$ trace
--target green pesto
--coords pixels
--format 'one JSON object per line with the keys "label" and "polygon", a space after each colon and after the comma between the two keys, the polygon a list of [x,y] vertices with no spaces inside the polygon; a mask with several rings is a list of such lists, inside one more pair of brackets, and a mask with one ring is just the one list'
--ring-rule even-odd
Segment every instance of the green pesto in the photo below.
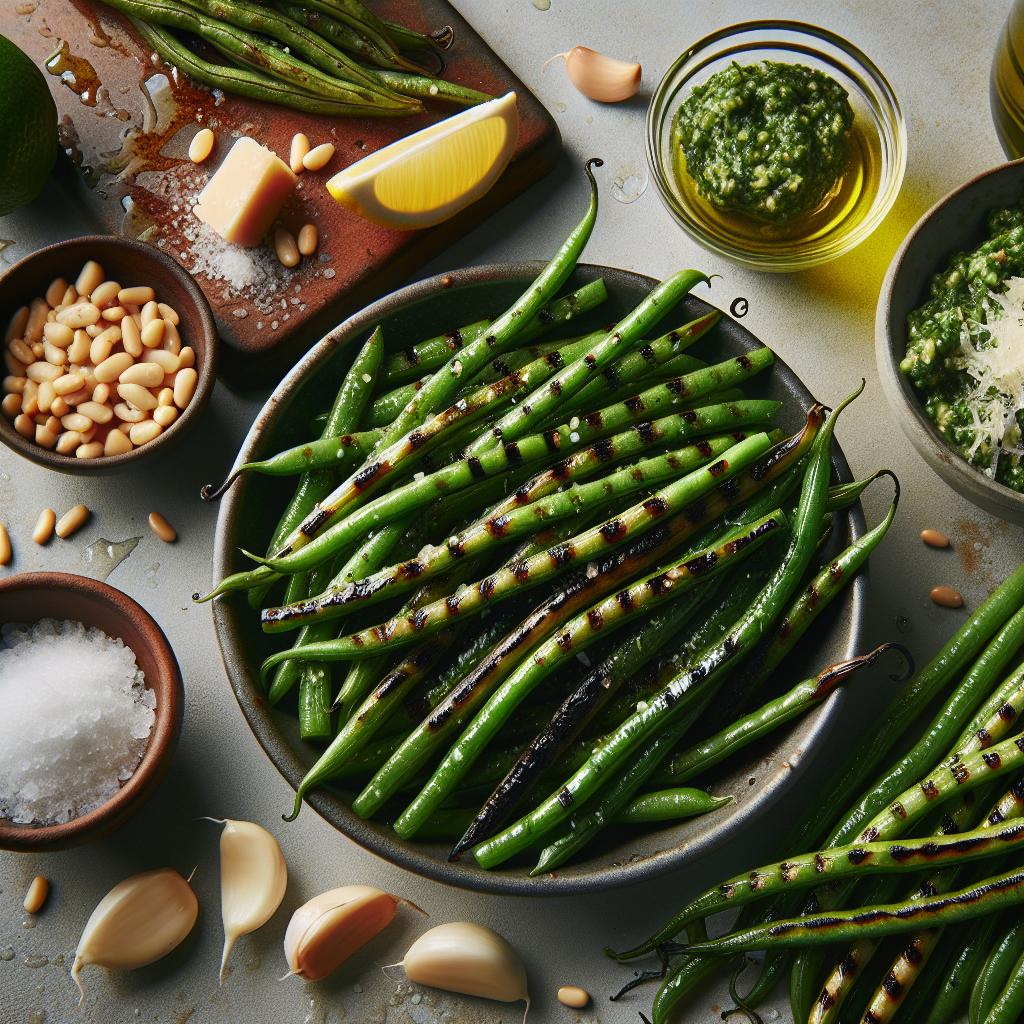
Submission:
{"label": "green pesto", "polygon": [[802,65],[767,61],[746,65],[733,63],[693,89],[677,113],[674,136],[684,153],[686,168],[701,195],[716,207],[782,225],[819,206],[839,181],[848,162],[849,136],[854,117],[846,89],[824,72]]}
{"label": "green pesto", "polygon": [[[986,438],[974,451],[977,433],[967,398],[973,389],[973,380],[964,368],[960,342],[965,333],[978,351],[991,339],[984,326],[992,306],[991,293],[1005,291],[1005,282],[1011,278],[1024,276],[1024,204],[991,211],[987,222],[989,238],[973,251],[956,253],[943,271],[935,275],[930,283],[929,300],[908,315],[908,344],[900,368],[919,393],[925,411],[949,445],[971,464],[992,474],[992,443]],[[1017,491],[1024,492],[1024,458],[1004,450],[999,453],[993,478]],[[1024,429],[1024,410],[1016,410],[1018,430]]]}

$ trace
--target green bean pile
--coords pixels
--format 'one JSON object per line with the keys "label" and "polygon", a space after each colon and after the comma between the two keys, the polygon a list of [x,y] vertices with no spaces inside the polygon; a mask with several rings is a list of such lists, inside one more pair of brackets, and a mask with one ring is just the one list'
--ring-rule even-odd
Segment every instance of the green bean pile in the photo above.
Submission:
{"label": "green bean pile", "polygon": [[701,338],[712,352],[717,310],[656,336],[656,328],[706,276],[688,269],[668,277],[614,326],[573,338],[562,337],[574,319],[601,307],[608,294],[600,278],[558,298],[575,267],[598,215],[592,161],[586,169],[592,193],[586,214],[542,273],[507,311],[388,355],[378,327],[354,356],[331,409],[316,418],[320,437],[236,468],[212,499],[245,473],[298,477],[298,485],[264,551],[247,553],[253,565],[220,581],[207,598],[248,599],[268,636],[287,636],[287,644],[265,659],[260,673],[269,704],[296,709],[301,737],[326,747],[297,790],[292,819],[309,792],[328,784],[342,789],[357,815],[387,821],[404,840],[453,842],[451,857],[468,855],[487,870],[530,851],[538,872],[551,871],[589,846],[608,826],[629,829],[713,812],[732,798],[689,785],[746,746],[814,707],[888,647],[832,666],[755,706],[780,663],[861,568],[894,520],[899,489],[884,520],[824,566],[816,565],[833,515],[851,506],[879,476],[832,487],[832,439],[837,418],[860,389],[830,412],[815,403],[800,430],[788,438],[772,426],[781,403],[746,396],[742,388],[775,362],[767,347],[709,364],[687,351]]}
{"label": "green bean pile", "polygon": [[[1020,718],[1024,703],[1024,565],[984,602],[931,662],[904,687],[883,717],[886,726],[864,740],[850,759],[825,785],[780,848],[782,859],[728,879],[692,899],[652,936],[630,951],[610,954],[623,961],[658,952],[664,967],[652,1014],[654,1024],[666,1023],[698,985],[748,950],[766,951],[755,982],[744,996],[731,986],[732,997],[749,1018],[789,969],[793,1020],[813,1024],[916,1022],[951,1024],[967,1011],[970,1024],[1014,1024],[1024,1019],[1024,926],[1019,919],[1024,898],[1024,741]],[[704,749],[678,753],[656,777],[658,785],[686,782]],[[706,918],[730,907],[743,908],[730,931],[709,939]],[[919,732],[915,720],[933,708],[934,718]],[[821,807],[843,808],[841,816],[831,820]]]}
{"label": "green bean pile", "polygon": [[[248,0],[103,0],[128,18],[149,48],[197,82],[214,89],[315,114],[345,117],[399,117],[421,112],[426,98],[469,107],[492,97],[437,77],[443,69],[442,53],[453,41],[450,27],[428,35],[380,19],[358,0],[309,0],[305,3],[255,2]],[[435,65],[436,72],[424,67],[424,59]],[[210,50],[217,56],[215,62],[207,59]]]}

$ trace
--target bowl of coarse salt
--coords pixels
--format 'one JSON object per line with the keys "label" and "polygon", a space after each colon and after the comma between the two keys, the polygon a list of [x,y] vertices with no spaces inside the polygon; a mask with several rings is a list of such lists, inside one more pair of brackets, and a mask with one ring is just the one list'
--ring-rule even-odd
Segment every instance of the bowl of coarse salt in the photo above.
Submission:
{"label": "bowl of coarse salt", "polygon": [[180,731],[183,703],[182,675],[173,652],[159,625],[137,602],[103,582],[63,573],[25,573],[0,580],[0,849],[29,852],[65,848],[116,830],[143,804],[166,770]]}

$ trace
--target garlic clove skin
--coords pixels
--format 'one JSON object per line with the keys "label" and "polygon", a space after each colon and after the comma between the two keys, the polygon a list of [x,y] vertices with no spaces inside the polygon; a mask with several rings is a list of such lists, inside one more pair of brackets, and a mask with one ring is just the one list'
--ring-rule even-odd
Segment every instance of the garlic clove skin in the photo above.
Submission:
{"label": "garlic clove skin", "polygon": [[326,977],[394,920],[398,898],[373,887],[361,885],[349,885],[322,893],[297,909],[289,922],[284,941],[284,948],[291,974],[313,981]]}
{"label": "garlic clove skin", "polygon": [[622,61],[584,46],[576,46],[565,54],[560,54],[565,60],[568,77],[577,90],[589,98],[604,103],[616,103],[629,99],[637,93],[641,83],[642,69],[639,64]]}
{"label": "garlic clove skin", "polygon": [[78,946],[71,974],[84,1000],[80,974],[83,967],[90,964],[117,969],[133,969],[145,966],[167,955],[183,941],[193,929],[198,916],[198,901],[190,885],[177,871],[167,868],[134,875],[118,884],[100,901],[87,922]]}
{"label": "garlic clove skin", "polygon": [[221,881],[221,908],[225,938],[220,973],[221,984],[228,958],[237,939],[258,929],[272,917],[282,902],[287,886],[287,867],[278,842],[267,830],[254,823],[225,819],[220,841]]}
{"label": "garlic clove skin", "polygon": [[405,972],[410,981],[444,990],[506,1002],[525,1000],[529,1007],[526,970],[518,954],[508,942],[489,928],[474,923],[452,922],[435,927],[418,938],[409,949],[403,961]]}

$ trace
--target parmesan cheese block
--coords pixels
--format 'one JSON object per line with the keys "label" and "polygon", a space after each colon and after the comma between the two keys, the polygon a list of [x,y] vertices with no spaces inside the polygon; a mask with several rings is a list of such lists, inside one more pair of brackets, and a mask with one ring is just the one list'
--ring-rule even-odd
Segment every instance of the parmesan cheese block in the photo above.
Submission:
{"label": "parmesan cheese block", "polygon": [[258,246],[297,182],[297,178],[287,165],[271,151],[249,137],[241,137],[234,144],[224,160],[200,194],[194,211],[196,216],[227,241],[245,247]]}

